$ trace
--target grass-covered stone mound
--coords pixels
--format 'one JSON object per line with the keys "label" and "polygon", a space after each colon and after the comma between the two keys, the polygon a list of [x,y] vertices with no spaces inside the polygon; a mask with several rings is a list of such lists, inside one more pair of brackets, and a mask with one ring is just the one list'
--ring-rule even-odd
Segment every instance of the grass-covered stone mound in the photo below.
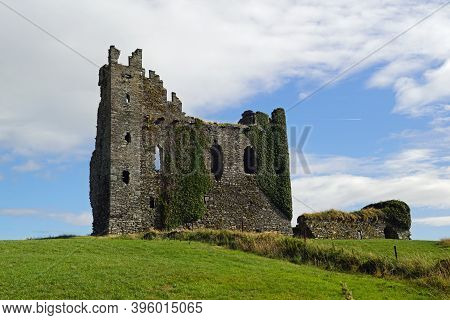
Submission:
{"label": "grass-covered stone mound", "polygon": [[391,200],[368,205],[359,210],[351,212],[338,211],[333,209],[321,212],[305,214],[300,216],[297,220],[298,225],[294,229],[294,235],[301,237],[328,239],[363,239],[378,238],[401,239],[410,239],[410,234],[409,230],[411,225],[410,209],[406,203],[398,200]]}
{"label": "grass-covered stone mound", "polygon": [[372,204],[366,206],[361,210],[374,209],[378,209],[382,211],[386,216],[387,221],[394,227],[404,230],[409,230],[411,226],[411,221],[410,208],[405,202],[397,200],[388,200],[390,201],[385,201]]}
{"label": "grass-covered stone mound", "polygon": [[333,209],[315,213],[310,213],[302,215],[303,218],[309,220],[331,220],[352,222],[360,220],[365,221],[383,219],[385,218],[385,214],[382,210],[370,208],[360,210],[351,212],[340,211]]}

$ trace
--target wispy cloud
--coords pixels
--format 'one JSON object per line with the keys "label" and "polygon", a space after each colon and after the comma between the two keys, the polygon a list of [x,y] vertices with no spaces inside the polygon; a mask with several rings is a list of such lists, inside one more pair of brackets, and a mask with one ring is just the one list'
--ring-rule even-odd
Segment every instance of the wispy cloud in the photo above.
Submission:
{"label": "wispy cloud", "polygon": [[292,191],[294,198],[294,214],[313,211],[295,199],[299,199],[314,209],[319,210],[334,208],[346,209],[388,199],[399,199],[405,201],[412,206],[442,209],[450,209],[450,159],[432,149],[408,149],[395,154],[391,154],[384,158],[356,158],[340,156],[328,156],[306,155],[313,175],[302,175],[301,168],[297,168],[298,173],[292,181]]}
{"label": "wispy cloud", "polygon": [[[321,210],[333,208],[344,209],[356,206],[361,206],[370,203],[392,199],[397,199],[405,201],[411,206],[426,207],[440,209],[450,209],[450,179],[439,178],[433,175],[427,175],[423,174],[400,177],[372,177],[352,175],[337,175],[332,175],[305,177],[292,180],[293,195],[307,204],[316,210]],[[295,201],[294,201],[295,214],[312,211]]]}
{"label": "wispy cloud", "polygon": [[0,157],[0,163],[8,162],[12,160],[13,160],[13,156],[7,153],[8,154],[1,154]]}
{"label": "wispy cloud", "polygon": [[[450,178],[450,172],[444,169],[450,167],[450,156],[447,152],[436,149],[416,148],[401,150],[395,153],[389,154],[382,157],[354,157],[335,155],[311,154],[306,154],[309,166],[313,175],[342,174],[380,176],[404,176],[414,174],[433,174]],[[298,157],[294,150],[291,150],[291,172],[295,177],[303,175],[301,163],[293,157]]]}
{"label": "wispy cloud", "polygon": [[413,223],[417,224],[421,224],[431,226],[439,227],[446,226],[450,226],[450,216],[443,216],[439,217],[433,217],[419,218],[413,219]]}
{"label": "wispy cloud", "polygon": [[18,165],[12,167],[13,170],[19,172],[31,172],[40,170],[42,167],[42,165],[32,160],[28,160],[28,161],[22,164]]}
{"label": "wispy cloud", "polygon": [[36,209],[24,208],[2,208],[4,209],[0,209],[0,215],[9,216],[28,216],[35,215],[39,214],[40,211]]}
{"label": "wispy cloud", "polygon": [[89,212],[83,212],[78,214],[70,213],[62,213],[48,214],[47,216],[50,218],[61,220],[69,224],[77,226],[90,226],[92,223],[92,214]]}
{"label": "wispy cloud", "polygon": [[92,221],[92,214],[89,212],[74,213],[64,212],[52,212],[40,209],[30,208],[0,208],[0,215],[5,216],[21,217],[28,216],[38,217],[44,219],[52,219],[62,221],[69,224],[77,226],[87,226],[91,225]]}

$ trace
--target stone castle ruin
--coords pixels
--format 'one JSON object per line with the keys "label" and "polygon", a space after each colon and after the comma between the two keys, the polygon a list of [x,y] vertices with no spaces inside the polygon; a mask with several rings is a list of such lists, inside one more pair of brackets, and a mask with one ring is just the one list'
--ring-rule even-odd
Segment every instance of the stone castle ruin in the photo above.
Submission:
{"label": "stone castle ruin", "polygon": [[154,229],[168,230],[176,228],[206,228],[251,231],[274,231],[306,238],[352,238],[356,239],[377,238],[409,239],[411,222],[409,207],[404,202],[393,200],[372,205],[351,213],[332,210],[324,212],[299,216],[296,227],[291,229],[292,208],[285,111],[280,108],[274,110],[270,116],[261,112],[245,111],[238,123],[215,123],[188,116],[183,112],[181,100],[172,92],[170,102],[161,79],[154,71],[149,71],[148,76],[142,66],[142,51],[138,48],[129,58],[128,65],[118,64],[120,51],[110,46],[108,63],[99,70],[100,101],[98,112],[96,144],[90,163],[90,199],[93,212],[93,235],[131,233]]}
{"label": "stone castle ruin", "polygon": [[208,122],[185,115],[180,99],[173,92],[169,101],[161,78],[152,70],[147,75],[142,67],[142,52],[139,48],[130,55],[128,65],[118,64],[120,51],[111,45],[108,61],[99,71],[100,101],[98,112],[96,144],[90,163],[90,199],[93,210],[93,235],[139,232],[150,228],[169,229],[180,227],[198,227],[252,231],[276,231],[286,234],[292,234],[291,224],[292,208],[285,112],[280,108],[273,111],[270,117],[262,112],[245,111],[239,122],[234,124]]}
{"label": "stone castle ruin", "polygon": [[410,239],[411,235],[410,231],[411,221],[410,208],[406,203],[396,200],[391,200],[369,205],[358,211],[350,212],[345,212],[334,210],[330,210],[322,212],[309,214],[304,214],[298,217],[297,221],[297,225],[294,229],[294,236],[305,238],[330,239],[368,239],[375,238],[398,239]]}

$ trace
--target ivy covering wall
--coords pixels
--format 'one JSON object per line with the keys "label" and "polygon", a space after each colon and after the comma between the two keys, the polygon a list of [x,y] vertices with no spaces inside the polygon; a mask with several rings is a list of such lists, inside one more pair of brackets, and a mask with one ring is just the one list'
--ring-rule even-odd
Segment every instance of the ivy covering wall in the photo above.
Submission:
{"label": "ivy covering wall", "polygon": [[251,126],[245,130],[245,132],[256,152],[257,170],[257,181],[261,189],[269,199],[288,219],[292,219],[292,204],[289,165],[289,154],[286,130],[285,114],[283,109],[276,109],[272,114],[272,119],[264,113],[256,112],[255,119],[257,125]]}
{"label": "ivy covering wall", "polygon": [[210,190],[212,183],[209,173],[205,167],[204,152],[207,143],[205,127],[202,121],[197,119],[194,124],[183,124],[175,127],[173,134],[174,137],[171,149],[168,149],[164,156],[163,188],[160,198],[160,207],[162,215],[162,223],[164,228],[169,229],[185,224],[190,223],[202,218],[206,211],[206,207],[204,201],[204,195]]}

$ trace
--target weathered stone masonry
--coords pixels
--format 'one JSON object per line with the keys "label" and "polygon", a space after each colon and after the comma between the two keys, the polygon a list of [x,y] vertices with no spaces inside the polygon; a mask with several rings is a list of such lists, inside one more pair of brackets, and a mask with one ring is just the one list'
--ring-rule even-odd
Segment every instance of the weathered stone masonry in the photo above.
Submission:
{"label": "weathered stone masonry", "polygon": [[294,229],[294,236],[307,238],[328,239],[366,239],[377,238],[400,239],[410,239],[411,235],[410,231],[411,221],[410,208],[406,203],[396,200],[389,200],[369,205],[358,211],[350,212],[345,212],[332,210],[316,213],[300,215],[297,220],[297,225]]}
{"label": "weathered stone masonry", "polygon": [[99,70],[99,83],[101,94],[98,115],[96,143],[90,165],[90,197],[93,210],[93,234],[124,233],[138,232],[149,228],[168,229],[180,226],[225,229],[242,229],[248,231],[277,231],[287,234],[292,234],[290,223],[292,212],[289,171],[289,161],[284,110],[280,108],[273,111],[271,117],[261,112],[245,111],[238,124],[222,124],[207,122],[185,115],[182,110],[182,104],[174,92],[167,101],[167,92],[159,76],[150,70],[147,77],[142,66],[142,51],[139,49],[132,53],[127,66],[118,63],[120,52],[113,45],[109,51],[108,63]]}

